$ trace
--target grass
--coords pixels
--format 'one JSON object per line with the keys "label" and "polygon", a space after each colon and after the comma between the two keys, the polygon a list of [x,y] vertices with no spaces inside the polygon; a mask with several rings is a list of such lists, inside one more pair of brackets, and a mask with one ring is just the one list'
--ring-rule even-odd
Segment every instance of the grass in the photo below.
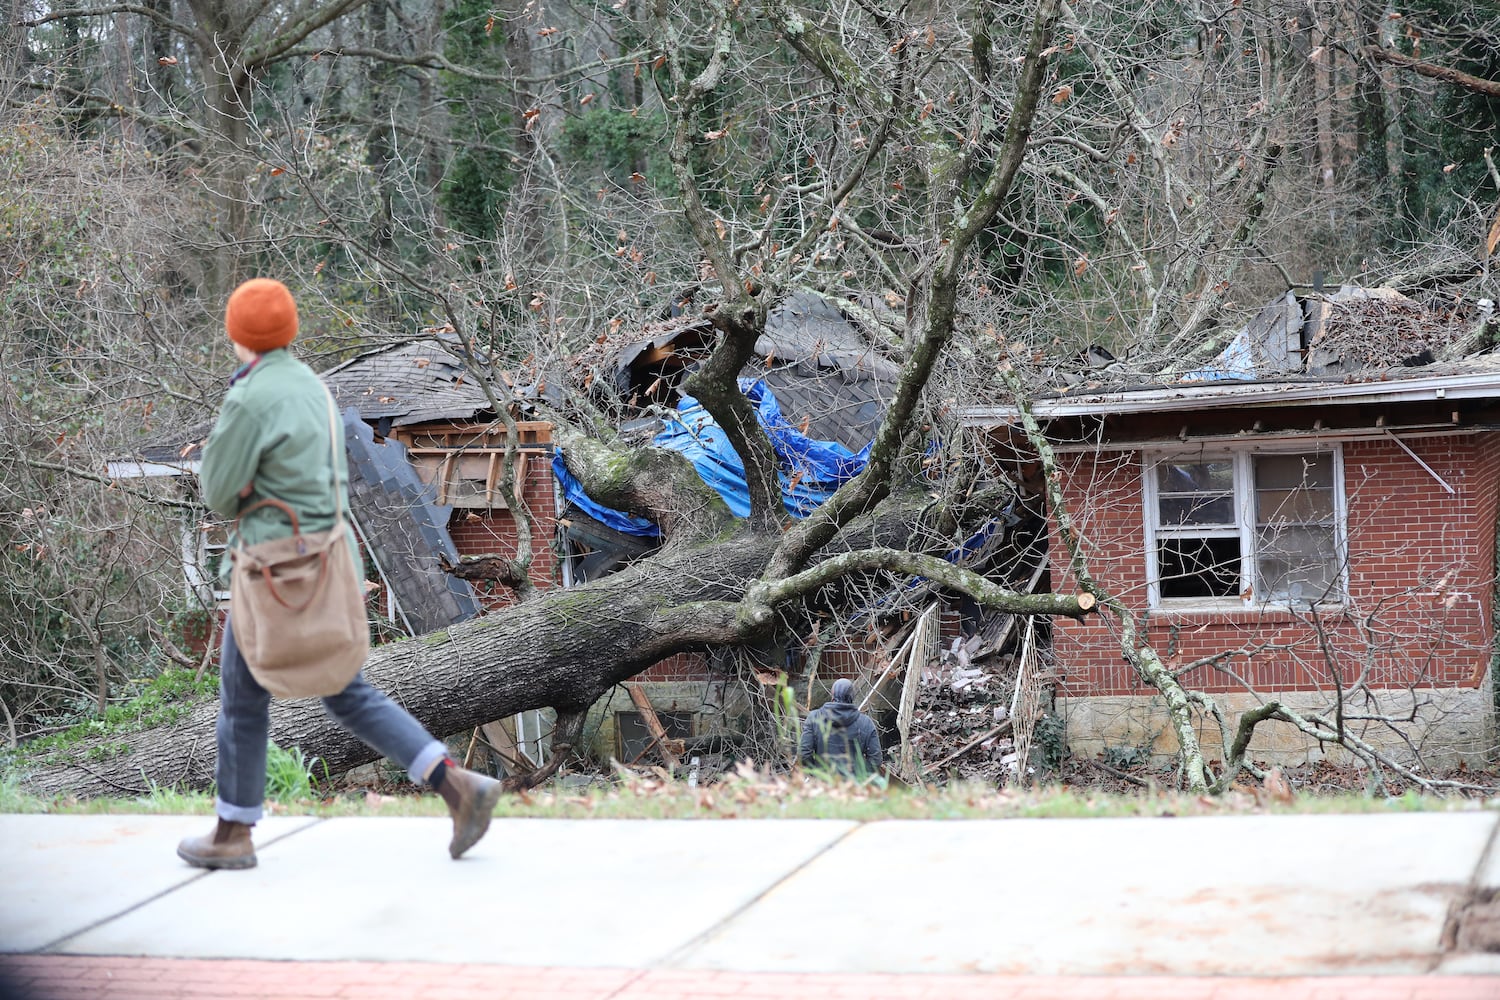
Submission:
{"label": "grass", "polygon": [[[28,793],[22,785],[19,769],[0,772],[0,813],[123,814],[213,814],[213,796],[211,792],[185,790],[151,784],[150,793],[134,796],[113,796],[84,800],[69,797],[45,798]],[[266,795],[268,812],[313,811],[324,807],[312,766],[299,747],[284,749],[268,742]]]}
{"label": "grass", "polygon": [[[145,682],[136,695],[126,701],[108,706],[102,716],[80,722],[63,731],[26,743],[17,755],[26,760],[72,759],[78,745],[85,741],[135,732],[156,726],[169,724],[189,712],[200,699],[211,696],[217,689],[217,675],[198,677],[191,669],[169,669]],[[88,751],[87,759],[99,760],[127,750],[129,745],[119,741],[97,743]]]}
{"label": "grass", "polygon": [[[312,766],[299,747],[283,749],[271,741],[268,745],[266,769],[267,775],[266,794],[268,801],[284,804],[292,804],[315,799],[317,795],[314,786],[316,781]],[[327,776],[327,769],[325,764],[323,768],[325,779]]]}
{"label": "grass", "polygon": [[[1500,798],[1484,801],[1408,793],[1391,799],[1350,793],[1331,795],[1293,795],[1287,800],[1237,791],[1215,799],[1155,790],[1132,795],[1098,793],[1058,786],[1012,791],[976,785],[956,785],[925,789],[804,780],[790,775],[771,775],[744,767],[725,781],[699,788],[659,777],[624,774],[607,786],[594,785],[580,790],[550,789],[504,796],[494,812],[500,818],[569,819],[833,819],[854,821],[1216,816],[1270,814],[1375,813],[1500,809]],[[436,795],[386,795],[359,789],[330,794],[318,789],[299,751],[273,752],[286,779],[268,799],[267,813],[326,817],[365,816],[446,816],[446,808]],[[147,796],[70,800],[43,800],[27,794],[14,776],[0,778],[0,812],[191,814],[212,814],[212,797],[208,793],[155,789]]]}

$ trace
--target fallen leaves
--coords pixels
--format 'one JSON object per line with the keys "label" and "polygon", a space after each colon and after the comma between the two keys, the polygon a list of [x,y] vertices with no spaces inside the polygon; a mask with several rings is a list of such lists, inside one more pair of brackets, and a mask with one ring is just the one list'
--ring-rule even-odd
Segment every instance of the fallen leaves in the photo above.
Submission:
{"label": "fallen leaves", "polygon": [[1271,800],[1283,804],[1289,804],[1295,799],[1295,794],[1291,786],[1284,776],[1280,767],[1273,767],[1266,777],[1263,783],[1263,791]]}

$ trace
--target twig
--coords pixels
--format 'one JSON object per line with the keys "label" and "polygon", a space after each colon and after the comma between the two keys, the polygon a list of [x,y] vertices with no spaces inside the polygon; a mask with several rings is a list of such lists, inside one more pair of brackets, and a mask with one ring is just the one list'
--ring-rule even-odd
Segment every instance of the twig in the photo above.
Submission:
{"label": "twig", "polygon": [[203,656],[196,668],[195,677],[195,682],[201,679],[212,660],[214,651],[217,647],[215,640],[219,633],[221,620],[220,616],[216,615],[211,618],[210,631]]}
{"label": "twig", "polygon": [[156,641],[168,658],[185,668],[193,668],[198,665],[193,658],[189,656],[177,646],[155,622],[150,622],[148,626],[148,634]]}
{"label": "twig", "polygon": [[8,733],[8,745],[10,749],[15,749],[18,745],[17,731],[13,715],[6,704],[3,698],[0,698],[0,711],[4,711],[6,717]]}
{"label": "twig", "polygon": [[943,767],[988,739],[1002,735],[1013,726],[1013,720],[1008,718],[996,726],[976,737],[962,747],[936,763],[924,767],[921,772],[924,776]]}
{"label": "twig", "polygon": [[154,504],[194,511],[202,511],[200,506],[190,502],[155,496],[145,492],[120,485],[118,481],[107,476],[100,475],[57,463],[21,458],[22,464],[41,470],[57,472],[73,477],[105,485],[120,492]]}
{"label": "twig", "polygon": [[102,783],[122,791],[138,795],[150,793],[150,789],[137,786],[129,786],[121,784],[82,764],[74,762],[68,762],[67,766],[81,770]]}
{"label": "twig", "polygon": [[1100,761],[1095,760],[1090,762],[1096,767],[1124,780],[1131,782],[1142,787],[1151,787],[1153,783],[1145,779],[1139,777],[1119,770]]}
{"label": "twig", "polygon": [[463,766],[466,770],[471,768],[474,754],[481,739],[480,728],[475,726],[471,734],[471,738],[464,757]]}
{"label": "twig", "polygon": [[908,647],[916,635],[916,630],[914,626],[907,633],[897,648],[886,667],[872,684],[869,690],[857,706],[860,711],[864,710],[875,693],[890,675],[895,668],[902,660]]}

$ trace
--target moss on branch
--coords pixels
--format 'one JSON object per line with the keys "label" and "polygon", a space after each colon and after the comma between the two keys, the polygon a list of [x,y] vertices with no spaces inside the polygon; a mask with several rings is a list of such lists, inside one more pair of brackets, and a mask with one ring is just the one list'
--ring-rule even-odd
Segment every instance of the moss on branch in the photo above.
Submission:
{"label": "moss on branch", "polygon": [[719,538],[734,522],[734,516],[720,496],[698,477],[690,461],[679,453],[657,448],[614,448],[575,432],[560,433],[564,462],[592,499],[609,507],[646,518],[658,524],[666,538]]}
{"label": "moss on branch", "polygon": [[1083,618],[1097,606],[1093,595],[1086,592],[1072,595],[1020,593],[1000,586],[987,578],[937,557],[903,550],[880,548],[842,553],[822,561],[814,567],[791,576],[755,584],[748,589],[742,612],[742,619],[748,627],[758,627],[770,622],[777,605],[806,594],[851,572],[877,569],[920,576],[954,591],[965,593],[985,607],[1015,614]]}

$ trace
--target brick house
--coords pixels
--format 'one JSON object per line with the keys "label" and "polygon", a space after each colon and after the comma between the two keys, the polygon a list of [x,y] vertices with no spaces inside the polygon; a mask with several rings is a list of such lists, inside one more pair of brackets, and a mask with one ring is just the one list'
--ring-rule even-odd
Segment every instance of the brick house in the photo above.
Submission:
{"label": "brick house", "polygon": [[[1425,347],[1417,363],[1371,366],[1331,351],[1344,302],[1343,335],[1378,341],[1368,301],[1348,294],[1314,302],[1279,301],[1274,324],[1263,313],[1213,366],[1172,380],[1103,378],[1085,390],[1038,396],[1031,407],[1058,457],[1062,491],[1095,578],[1141,618],[1146,637],[1192,688],[1207,692],[1234,714],[1273,696],[1297,711],[1337,713],[1368,743],[1435,766],[1491,758],[1495,751],[1496,553],[1500,508],[1500,356],[1491,354],[1435,363]],[[1175,751],[1160,704],[1123,658],[1116,630],[1102,617],[1053,623],[1057,705],[1074,751],[1091,756],[1111,747]],[[965,419],[988,434],[998,454],[1020,463],[1032,457],[1013,407],[972,407]],[[1252,745],[1253,758],[1294,764],[1316,760],[1327,750],[1282,726],[1264,725]],[[1065,590],[1069,565],[1053,521],[1050,551],[1053,586]],[[1217,724],[1200,718],[1199,733],[1210,758],[1221,751]],[[1267,340],[1284,347],[1280,365],[1267,364]]]}

